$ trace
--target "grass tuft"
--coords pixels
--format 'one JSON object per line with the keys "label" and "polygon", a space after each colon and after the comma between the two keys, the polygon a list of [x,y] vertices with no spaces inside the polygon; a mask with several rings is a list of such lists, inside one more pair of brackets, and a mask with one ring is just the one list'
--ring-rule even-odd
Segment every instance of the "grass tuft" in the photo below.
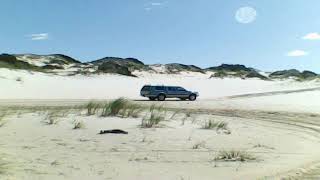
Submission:
{"label": "grass tuft", "polygon": [[6,121],[4,119],[6,115],[6,112],[1,112],[0,115],[0,127],[3,127],[5,125]]}
{"label": "grass tuft", "polygon": [[123,98],[120,98],[113,101],[109,102],[104,105],[103,110],[101,115],[102,117],[113,116],[119,116],[124,118],[128,117],[132,117],[137,118],[142,111],[143,110],[142,107],[129,101],[128,100]]}
{"label": "grass tuft", "polygon": [[45,122],[48,125],[54,125],[58,124],[59,120],[58,118],[63,117],[63,113],[62,115],[60,111],[58,111],[52,110],[54,111],[49,111],[46,113]]}
{"label": "grass tuft", "polygon": [[79,121],[75,120],[74,123],[74,128],[72,129],[84,129],[85,127],[85,125],[83,121]]}
{"label": "grass tuft", "polygon": [[8,162],[7,162],[1,158],[5,157],[4,156],[3,154],[0,154],[0,175],[7,173],[7,172],[9,168],[9,166]]}
{"label": "grass tuft", "polygon": [[149,114],[151,115],[148,115],[142,119],[141,126],[143,128],[150,128],[154,127],[160,123],[161,121],[165,120],[166,110],[162,107],[164,106],[156,106],[154,103],[153,105],[149,107]]}
{"label": "grass tuft", "polygon": [[249,152],[241,151],[232,150],[230,151],[220,151],[216,157],[215,156],[215,160],[222,161],[238,161],[242,162],[256,160],[256,157],[248,153]]}
{"label": "grass tuft", "polygon": [[122,111],[120,111],[120,115],[123,117],[129,117],[138,118],[140,113],[144,110],[143,109],[140,105],[129,103],[129,105],[128,103]]}
{"label": "grass tuft", "polygon": [[97,113],[98,109],[102,108],[102,104],[92,101],[90,102],[85,106],[87,110],[87,114],[88,116],[95,115]]}
{"label": "grass tuft", "polygon": [[201,142],[199,142],[193,145],[192,149],[196,149],[205,148],[205,142],[203,141]]}
{"label": "grass tuft", "polygon": [[228,130],[228,123],[223,121],[218,121],[210,120],[206,122],[205,123],[202,127],[202,129],[214,129],[218,131],[221,130]]}
{"label": "grass tuft", "polygon": [[171,120],[175,118],[177,114],[178,115],[180,112],[180,110],[173,110],[173,112],[170,118],[169,119]]}

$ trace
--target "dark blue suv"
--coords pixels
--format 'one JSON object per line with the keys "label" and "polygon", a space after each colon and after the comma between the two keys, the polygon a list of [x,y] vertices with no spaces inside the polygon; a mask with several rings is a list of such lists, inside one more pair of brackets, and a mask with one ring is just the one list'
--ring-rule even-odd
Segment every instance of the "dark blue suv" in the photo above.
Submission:
{"label": "dark blue suv", "polygon": [[151,100],[156,100],[163,101],[167,98],[178,98],[182,100],[186,100],[195,101],[199,95],[199,93],[197,92],[192,92],[185,89],[181,87],[175,86],[158,86],[144,85],[140,92],[140,95],[144,97],[148,97]]}

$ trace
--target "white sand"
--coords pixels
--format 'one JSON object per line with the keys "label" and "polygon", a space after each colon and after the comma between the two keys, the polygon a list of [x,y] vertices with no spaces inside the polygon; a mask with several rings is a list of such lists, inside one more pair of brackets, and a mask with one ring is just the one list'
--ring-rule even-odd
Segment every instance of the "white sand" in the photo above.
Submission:
{"label": "white sand", "polygon": [[[295,89],[308,88],[320,86],[320,83],[312,82],[299,83],[287,81],[272,81],[252,80],[230,79],[209,79],[210,75],[208,74],[193,73],[178,75],[170,75],[152,74],[140,73],[138,78],[129,77],[118,75],[99,75],[85,76],[81,75],[73,76],[64,76],[50,75],[41,73],[22,71],[14,71],[0,68],[0,82],[1,86],[0,93],[0,99],[112,99],[120,97],[125,97],[138,100],[141,87],[146,84],[161,85],[175,85],[182,86],[190,90],[200,92],[200,99],[209,99],[226,96],[273,91]],[[22,81],[16,81],[19,77]]]}
{"label": "white sand", "polygon": [[[295,169],[320,157],[317,150],[320,146],[317,134],[313,132],[284,124],[272,123],[256,120],[254,114],[247,118],[241,118],[201,115],[193,115],[182,124],[183,115],[178,115],[172,120],[162,123],[167,127],[156,129],[143,129],[139,128],[142,119],[103,118],[82,116],[69,112],[67,116],[58,118],[60,123],[53,125],[47,125],[43,122],[46,115],[37,113],[29,113],[18,116],[14,115],[9,118],[7,124],[1,128],[0,134],[2,138],[1,145],[1,151],[5,153],[8,161],[12,163],[9,173],[4,176],[9,179],[28,179],[32,180],[39,179],[125,179],[167,179],[228,179],[255,179],[267,176],[275,177],[282,173]],[[213,160],[219,150],[233,150],[246,150],[259,159],[255,161],[243,163],[237,162],[214,162]],[[209,119],[222,120],[229,123],[230,135],[218,133],[214,130],[206,130],[200,129],[204,121]],[[129,135],[96,135],[102,129],[111,129],[118,128],[129,131]],[[81,120],[85,123],[85,129],[73,130],[73,123],[74,119]],[[203,146],[198,149],[191,149],[194,145],[202,142]]]}
{"label": "white sand", "polygon": [[[201,98],[197,102],[179,101],[168,101],[163,103],[167,107],[189,109],[195,112],[186,120],[184,114],[179,114],[173,118],[163,122],[164,128],[140,129],[141,117],[136,119],[125,119],[114,117],[102,118],[98,116],[86,116],[78,110],[74,111],[59,111],[58,124],[54,125],[47,125],[43,122],[46,118],[46,114],[35,109],[26,113],[17,112],[5,117],[6,123],[0,130],[1,143],[0,151],[6,161],[10,163],[7,173],[0,175],[0,179],[54,180],[59,179],[100,179],[175,180],[238,179],[248,180],[261,178],[278,179],[297,172],[301,169],[312,174],[320,161],[318,150],[320,146],[319,136],[320,128],[320,95],[319,90],[294,93],[290,92],[270,94],[254,94],[258,93],[313,88],[319,86],[318,82],[263,81],[259,80],[222,79],[208,79],[209,75],[194,74],[172,75],[140,74],[140,78],[134,78],[116,75],[75,76],[70,77],[0,69],[0,111],[7,105],[21,104],[42,106],[47,105],[66,105],[80,104],[91,99],[113,99],[119,97],[126,97],[139,100],[139,90],[143,84],[153,84],[180,85],[192,90],[200,91]],[[242,163],[238,162],[217,162],[212,160],[220,150],[244,150],[257,157],[256,161]],[[218,133],[214,130],[201,130],[201,124],[210,119],[228,122],[231,135]],[[118,128],[128,131],[129,135],[96,135],[102,129],[113,129]],[[85,129],[73,130],[73,120],[80,120],[84,122]],[[226,96],[240,95],[249,94],[242,97],[231,98]],[[203,144],[199,149],[193,149],[194,144]],[[146,101],[136,101],[135,103],[152,104]],[[16,81],[19,76],[23,81]]]}

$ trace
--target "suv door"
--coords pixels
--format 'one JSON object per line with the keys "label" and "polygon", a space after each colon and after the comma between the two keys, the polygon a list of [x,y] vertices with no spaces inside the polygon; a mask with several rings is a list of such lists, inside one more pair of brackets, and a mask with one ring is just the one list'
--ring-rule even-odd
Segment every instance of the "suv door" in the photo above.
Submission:
{"label": "suv door", "polygon": [[155,85],[153,94],[157,96],[161,93],[167,94],[166,93],[166,87],[162,86],[156,86]]}
{"label": "suv door", "polygon": [[172,97],[170,98],[174,97],[177,97],[178,94],[177,89],[176,87],[167,87],[167,97]]}
{"label": "suv door", "polygon": [[177,87],[177,91],[175,92],[177,92],[177,96],[180,97],[184,97],[185,98],[189,97],[189,93],[190,94],[188,91],[181,87]]}

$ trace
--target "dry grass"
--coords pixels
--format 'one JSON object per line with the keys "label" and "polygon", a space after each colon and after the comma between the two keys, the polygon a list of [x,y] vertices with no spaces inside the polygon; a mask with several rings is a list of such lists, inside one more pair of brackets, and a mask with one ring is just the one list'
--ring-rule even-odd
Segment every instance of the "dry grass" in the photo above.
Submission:
{"label": "dry grass", "polygon": [[0,115],[0,127],[3,127],[4,126],[6,122],[4,118],[5,118],[6,114],[6,112],[1,112]]}
{"label": "dry grass", "polygon": [[54,125],[58,124],[59,120],[59,118],[65,117],[64,116],[65,114],[60,111],[57,111],[54,110],[46,112],[46,115],[44,121],[47,125]]}
{"label": "dry grass", "polygon": [[143,108],[139,105],[133,103],[124,98],[120,98],[113,101],[106,103],[103,107],[102,113],[101,115],[102,117],[113,116],[119,116],[124,118],[129,117],[137,118],[139,115],[143,110]]}
{"label": "dry grass", "polygon": [[115,116],[119,115],[120,111],[124,109],[127,105],[129,102],[129,101],[123,98],[120,98],[105,104],[103,111],[101,115],[101,116],[105,117],[110,116]]}
{"label": "dry grass", "polygon": [[188,110],[185,114],[186,118],[187,118],[191,117],[192,113],[189,111]]}
{"label": "dry grass", "polygon": [[0,159],[0,175],[5,173],[6,171],[6,167],[5,166],[6,164],[2,162],[1,161]]}
{"label": "dry grass", "polygon": [[129,117],[138,118],[140,114],[143,110],[143,108],[139,105],[131,103],[129,103],[119,112],[120,116],[124,118]]}
{"label": "dry grass", "polygon": [[172,120],[174,118],[176,118],[174,117],[180,113],[180,110],[177,110],[173,111],[173,112],[170,118],[168,119]]}
{"label": "dry grass", "polygon": [[196,149],[205,148],[205,142],[203,141],[201,142],[199,142],[193,145],[192,149]]}
{"label": "dry grass", "polygon": [[87,110],[87,114],[88,116],[95,115],[99,109],[101,109],[103,105],[102,104],[97,102],[92,101],[90,102],[89,103],[85,105],[85,107]]}
{"label": "dry grass", "polygon": [[85,125],[83,121],[79,121],[75,120],[74,123],[74,128],[72,129],[84,129],[85,127]]}
{"label": "dry grass", "polygon": [[164,106],[157,106],[153,104],[153,105],[149,107],[149,114],[148,114],[142,119],[141,126],[143,128],[151,128],[156,126],[159,125],[160,122],[165,120],[166,112],[166,110],[162,107]]}
{"label": "dry grass", "polygon": [[9,166],[8,168],[8,163],[7,162],[3,160],[4,155],[2,154],[0,154],[0,175],[5,174],[8,170]]}
{"label": "dry grass", "polygon": [[271,149],[272,150],[276,148],[268,146],[261,144],[257,144],[252,147],[254,148],[258,148]]}
{"label": "dry grass", "polygon": [[221,121],[217,122],[219,121],[210,120],[206,122],[205,123],[202,128],[203,129],[217,129],[215,130],[223,129],[227,129],[228,123]]}
{"label": "dry grass", "polygon": [[215,156],[215,160],[220,161],[238,161],[242,162],[256,160],[256,157],[245,151],[240,151],[233,150],[229,151],[220,151],[216,157]]}
{"label": "dry grass", "polygon": [[7,118],[8,116],[13,115],[17,113],[15,110],[4,109],[0,109],[0,128],[4,126],[7,122]]}
{"label": "dry grass", "polygon": [[217,131],[220,131],[221,130],[227,134],[230,134],[231,132],[228,127],[228,123],[223,121],[218,121],[210,120],[206,122],[205,123],[202,127],[202,129],[206,129],[208,130],[213,129]]}

